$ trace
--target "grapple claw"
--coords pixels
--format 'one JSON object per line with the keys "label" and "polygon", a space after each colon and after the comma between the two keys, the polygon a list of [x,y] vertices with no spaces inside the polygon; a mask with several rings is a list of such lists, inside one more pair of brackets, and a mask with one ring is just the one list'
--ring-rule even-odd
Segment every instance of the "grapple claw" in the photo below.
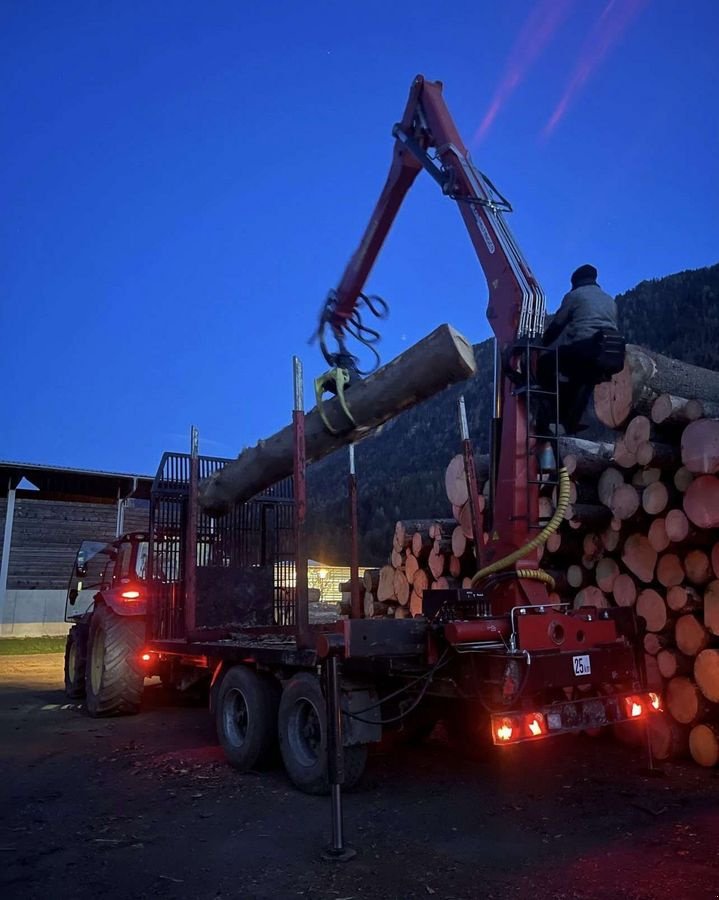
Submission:
{"label": "grapple claw", "polygon": [[345,368],[335,366],[322,375],[315,379],[314,383],[317,408],[324,425],[331,434],[338,434],[339,430],[332,426],[327,417],[324,410],[324,393],[334,394],[338,399],[343,412],[353,427],[356,427],[356,423],[346,401],[344,390],[350,381],[350,372]]}

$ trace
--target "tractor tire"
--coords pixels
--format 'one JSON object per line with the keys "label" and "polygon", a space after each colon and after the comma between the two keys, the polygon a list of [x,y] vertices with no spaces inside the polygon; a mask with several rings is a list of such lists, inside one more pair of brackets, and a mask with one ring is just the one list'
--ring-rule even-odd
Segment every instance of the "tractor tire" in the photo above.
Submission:
{"label": "tractor tire", "polygon": [[135,714],[139,711],[144,681],[139,659],[145,636],[145,622],[143,617],[136,616],[128,617],[118,616],[102,603],[96,606],[91,618],[85,676],[86,709],[92,717],[101,717],[128,714]]}
{"label": "tractor tire", "polygon": [[64,666],[65,686],[65,694],[70,699],[82,699],[85,695],[85,682],[87,639],[87,629],[80,629],[79,625],[74,625],[68,633],[66,642]]}
{"label": "tractor tire", "polygon": [[277,714],[279,699],[279,685],[269,676],[263,675],[244,665],[237,665],[227,671],[221,681],[215,701],[215,720],[218,739],[231,765],[243,772],[269,766],[276,757],[277,733]]}
{"label": "tractor tire", "polygon": [[[280,751],[286,772],[295,786],[305,793],[315,795],[327,794],[330,790],[327,751],[327,726],[325,698],[318,679],[309,673],[299,673],[288,681],[283,690],[279,705],[278,726]],[[344,786],[347,790],[355,787],[363,775],[367,759],[367,746],[363,744],[344,746]]]}

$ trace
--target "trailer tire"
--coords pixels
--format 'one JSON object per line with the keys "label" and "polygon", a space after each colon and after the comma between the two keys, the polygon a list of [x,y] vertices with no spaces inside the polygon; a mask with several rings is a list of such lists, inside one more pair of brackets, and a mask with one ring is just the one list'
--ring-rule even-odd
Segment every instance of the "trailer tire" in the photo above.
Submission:
{"label": "trailer tire", "polygon": [[276,758],[277,730],[277,712],[279,700],[279,687],[272,677],[258,673],[244,665],[237,665],[227,670],[220,683],[215,704],[215,720],[218,739],[231,765],[243,772],[269,766]]}
{"label": "trailer tire", "polygon": [[98,603],[91,616],[85,678],[86,707],[92,718],[128,714],[135,714],[139,711],[144,681],[144,675],[140,667],[139,656],[145,637],[145,622],[143,617],[135,616],[130,617],[118,616],[102,603]]}
{"label": "trailer tire", "polygon": [[[318,679],[309,673],[298,673],[285,684],[280,701],[278,718],[279,746],[285,769],[292,783],[305,793],[316,795],[329,793],[330,788],[327,755],[327,726],[325,698]],[[344,747],[344,786],[347,790],[355,787],[363,775],[367,759],[367,747],[364,743]]]}
{"label": "trailer tire", "polygon": [[74,625],[68,633],[66,643],[64,664],[65,694],[70,699],[82,699],[85,695],[86,649],[87,645],[86,634],[82,633],[79,625]]}

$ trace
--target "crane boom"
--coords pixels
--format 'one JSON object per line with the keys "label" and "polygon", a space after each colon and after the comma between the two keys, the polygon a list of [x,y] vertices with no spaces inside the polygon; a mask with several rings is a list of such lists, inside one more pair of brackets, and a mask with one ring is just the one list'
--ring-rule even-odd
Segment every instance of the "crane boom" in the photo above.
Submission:
{"label": "crane boom", "polygon": [[[392,131],[395,142],[389,174],[358,247],[346,267],[339,284],[329,295],[322,321],[330,327],[345,357],[344,334],[349,330],[366,281],[403,200],[420,171],[424,168],[439,184],[444,194],[456,202],[488,283],[487,317],[495,337],[495,379],[493,405],[492,453],[494,482],[492,493],[492,528],[486,548],[478,541],[482,564],[500,559],[529,543],[537,519],[538,496],[536,467],[530,439],[526,399],[515,390],[516,378],[511,377],[529,357],[529,344],[544,330],[545,296],[507,225],[504,214],[512,208],[487,177],[474,166],[443,98],[441,81],[429,81],[420,75],[414,79],[403,115]],[[510,602],[547,602],[546,587],[538,582],[519,578],[509,591]],[[518,572],[537,567],[537,551],[530,551],[514,564]]]}

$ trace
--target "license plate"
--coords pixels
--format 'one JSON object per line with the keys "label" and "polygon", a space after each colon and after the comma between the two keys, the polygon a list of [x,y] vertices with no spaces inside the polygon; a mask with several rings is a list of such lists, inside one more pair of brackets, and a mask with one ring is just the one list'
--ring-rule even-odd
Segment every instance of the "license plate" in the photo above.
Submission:
{"label": "license plate", "polygon": [[574,675],[578,677],[587,676],[591,674],[591,664],[589,655],[579,655],[573,657],[573,667]]}

